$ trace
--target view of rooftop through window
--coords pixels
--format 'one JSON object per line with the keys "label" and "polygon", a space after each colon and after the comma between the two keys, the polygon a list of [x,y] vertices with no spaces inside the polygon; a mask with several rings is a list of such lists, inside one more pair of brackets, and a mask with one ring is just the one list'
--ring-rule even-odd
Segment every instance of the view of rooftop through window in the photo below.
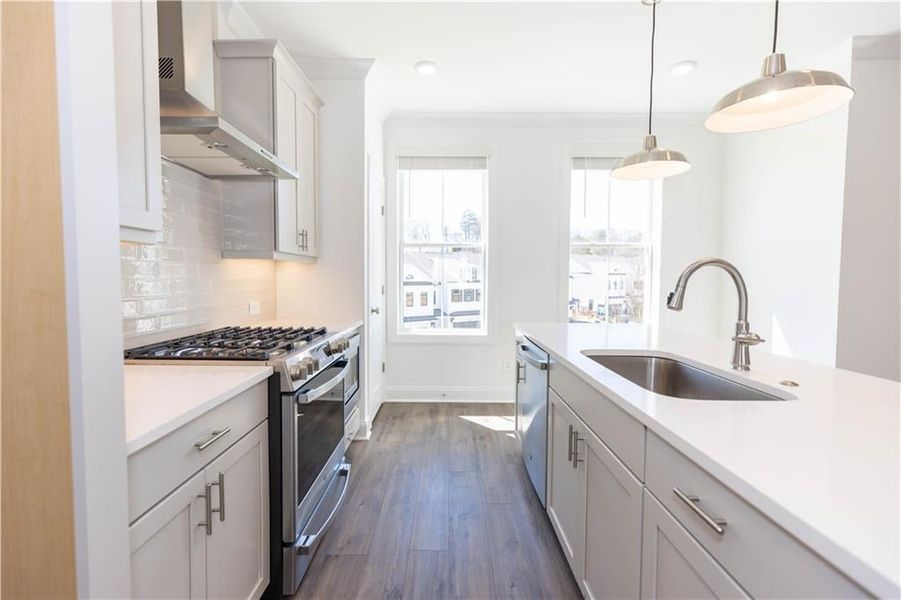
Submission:
{"label": "view of rooftop through window", "polygon": [[401,219],[399,298],[400,310],[399,329],[407,333],[480,333],[485,331],[485,283],[487,232],[485,225],[488,197],[488,180],[487,161],[486,157],[398,157],[398,203]]}
{"label": "view of rooftop through window", "polygon": [[652,207],[653,183],[649,181],[624,181],[611,178],[610,173],[618,160],[605,158],[574,158],[571,174],[569,276],[568,314],[570,322],[601,322],[624,323],[645,321],[651,286],[650,274],[652,246]]}

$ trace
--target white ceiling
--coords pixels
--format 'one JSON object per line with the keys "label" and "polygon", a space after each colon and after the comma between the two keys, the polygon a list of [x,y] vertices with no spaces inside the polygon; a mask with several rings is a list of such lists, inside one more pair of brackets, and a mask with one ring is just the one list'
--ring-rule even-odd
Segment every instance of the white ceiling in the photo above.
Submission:
{"label": "white ceiling", "polygon": [[[433,3],[245,2],[241,3],[265,35],[279,38],[295,56],[374,58],[373,83],[387,111],[646,112],[651,9],[634,0],[615,2],[549,3]],[[669,0],[658,5],[655,109],[664,112],[704,112],[726,92],[755,76],[772,43],[772,2],[684,2]],[[790,68],[837,68],[851,35],[881,35],[899,31],[898,2],[783,2],[780,9],[779,50],[786,53]],[[669,65],[687,58],[700,63],[694,73],[678,78],[670,74]],[[438,75],[423,78],[414,71],[413,63],[426,59],[438,62]]]}

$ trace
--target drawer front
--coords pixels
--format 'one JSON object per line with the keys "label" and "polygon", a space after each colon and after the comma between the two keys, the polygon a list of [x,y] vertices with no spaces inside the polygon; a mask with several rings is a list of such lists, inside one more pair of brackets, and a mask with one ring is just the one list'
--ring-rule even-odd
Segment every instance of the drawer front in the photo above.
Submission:
{"label": "drawer front", "polygon": [[644,481],[645,427],[576,375],[552,359],[549,377],[549,385],[564,401],[637,477],[640,481]]}
{"label": "drawer front", "polygon": [[[129,522],[132,522],[260,423],[266,419],[268,407],[268,381],[263,381],[197,418],[128,458],[129,512]],[[211,440],[216,432],[221,432],[227,428],[231,430],[202,450],[198,449],[195,444]]]}
{"label": "drawer front", "polygon": [[648,435],[646,482],[647,488],[730,574],[753,597],[806,598],[848,598],[869,597],[867,593],[803,544],[698,466],[650,431]]}

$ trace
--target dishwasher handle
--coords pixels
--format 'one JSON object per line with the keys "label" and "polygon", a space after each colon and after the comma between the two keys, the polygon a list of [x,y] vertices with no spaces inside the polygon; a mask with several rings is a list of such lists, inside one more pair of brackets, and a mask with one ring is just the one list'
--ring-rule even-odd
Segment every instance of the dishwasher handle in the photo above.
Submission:
{"label": "dishwasher handle", "polygon": [[530,345],[519,343],[517,345],[517,357],[521,359],[524,362],[540,370],[548,370],[549,366],[549,360],[546,358],[538,358],[530,353]]}

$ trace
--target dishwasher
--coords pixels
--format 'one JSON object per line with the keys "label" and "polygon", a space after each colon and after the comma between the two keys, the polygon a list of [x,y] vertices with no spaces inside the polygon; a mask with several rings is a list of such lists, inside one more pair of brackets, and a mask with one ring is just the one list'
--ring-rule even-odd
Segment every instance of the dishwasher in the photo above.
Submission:
{"label": "dishwasher", "polygon": [[521,444],[522,457],[529,476],[542,505],[546,506],[547,416],[549,355],[526,337],[516,337],[516,432]]}

